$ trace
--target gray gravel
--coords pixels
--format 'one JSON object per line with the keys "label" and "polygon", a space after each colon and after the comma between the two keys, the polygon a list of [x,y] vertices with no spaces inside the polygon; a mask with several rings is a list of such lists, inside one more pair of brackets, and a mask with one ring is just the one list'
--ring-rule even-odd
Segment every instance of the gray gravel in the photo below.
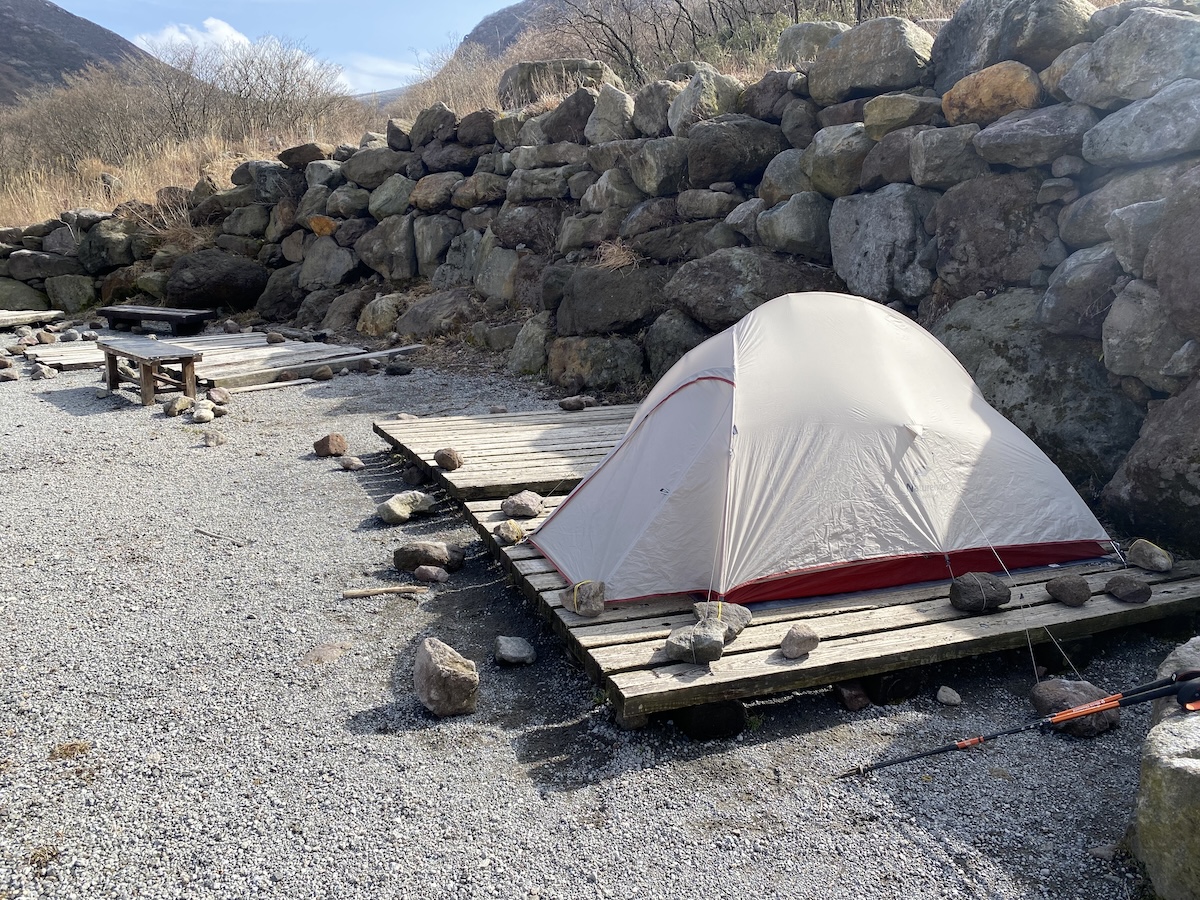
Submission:
{"label": "gray gravel", "polygon": [[[373,519],[374,504],[403,486],[370,422],[401,411],[448,414],[547,407],[554,401],[534,382],[430,372],[419,360],[408,377],[350,375],[320,384],[236,396],[229,416],[215,423],[229,443],[205,448],[200,428],[137,405],[133,393],[98,399],[96,372],[65,373],[54,381],[0,386],[0,898],[475,898],[939,898],[1127,898],[1141,890],[1140,877],[1112,852],[1130,822],[1148,707],[1128,709],[1119,730],[1087,742],[1033,734],[858,779],[833,780],[847,766],[1026,721],[1033,674],[1028,652],[935,667],[921,696],[900,705],[847,714],[822,690],[755,704],[751,729],[732,741],[690,742],[666,719],[636,732],[621,731],[551,632],[506,584],[466,524],[446,503],[435,519],[387,529]],[[415,646],[432,634],[476,660],[483,680],[478,714],[439,722],[421,711],[410,690]],[[341,590],[402,580],[388,565],[392,548],[412,535],[468,542],[468,566],[425,599],[401,596],[342,601]],[[1174,643],[1156,632],[1131,631],[1099,642],[1086,677],[1108,690],[1145,682]],[[313,440],[340,430],[368,466],[355,474],[310,453]],[[520,635],[535,644],[539,661],[529,668],[500,668],[490,656],[496,634]],[[87,753],[53,760],[50,753],[70,741],[88,742]],[[940,683],[962,694],[960,708],[935,703]],[[330,645],[335,661],[311,664],[304,655]]]}

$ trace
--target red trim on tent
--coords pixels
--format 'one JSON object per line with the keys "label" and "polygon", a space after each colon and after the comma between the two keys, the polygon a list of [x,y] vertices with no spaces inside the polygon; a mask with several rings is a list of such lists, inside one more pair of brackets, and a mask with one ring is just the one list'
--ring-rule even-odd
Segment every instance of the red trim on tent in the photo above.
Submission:
{"label": "red trim on tent", "polygon": [[995,572],[1099,557],[1111,553],[1111,545],[1098,541],[1076,541],[1005,546],[996,548],[977,548],[953,551],[948,554],[927,554],[856,561],[772,576],[736,586],[724,597],[726,601],[740,604],[862,591],[915,583],[948,579],[970,571]]}

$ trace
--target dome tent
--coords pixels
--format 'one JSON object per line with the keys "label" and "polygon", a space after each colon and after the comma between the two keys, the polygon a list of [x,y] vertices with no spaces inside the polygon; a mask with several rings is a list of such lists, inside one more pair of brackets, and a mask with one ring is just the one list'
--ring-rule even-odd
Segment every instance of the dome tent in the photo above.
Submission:
{"label": "dome tent", "polygon": [[967,372],[935,338],[910,320],[873,300],[816,291],[776,297],[688,353],[661,379],[637,411],[623,438],[529,538],[569,582],[604,581],[607,601],[696,592],[740,603],[852,591],[1101,556],[1111,550],[1106,532],[1061,472],[1019,429],[989,406]]}

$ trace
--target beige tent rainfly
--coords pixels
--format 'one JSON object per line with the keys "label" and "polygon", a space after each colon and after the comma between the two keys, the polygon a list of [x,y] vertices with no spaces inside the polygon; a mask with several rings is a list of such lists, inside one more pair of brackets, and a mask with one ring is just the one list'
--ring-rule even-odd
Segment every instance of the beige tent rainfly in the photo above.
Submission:
{"label": "beige tent rainfly", "polygon": [[847,592],[947,578],[969,571],[993,571],[1097,557],[1113,550],[1109,537],[1061,472],[1020,430],[989,406],[967,372],[937,340],[910,320],[879,303],[838,293],[789,294],[771,301],[685,355],[661,380],[636,413],[623,438],[540,526],[530,540],[570,583],[604,581],[607,601],[697,592],[739,603]]}

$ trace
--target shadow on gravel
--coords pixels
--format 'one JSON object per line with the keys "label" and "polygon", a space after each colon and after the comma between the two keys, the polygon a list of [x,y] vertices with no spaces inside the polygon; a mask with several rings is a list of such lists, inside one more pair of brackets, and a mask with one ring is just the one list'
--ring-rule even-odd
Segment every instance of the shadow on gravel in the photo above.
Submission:
{"label": "shadow on gravel", "polygon": [[80,417],[101,414],[124,413],[141,407],[140,400],[135,395],[119,392],[115,392],[102,398],[97,396],[97,390],[102,384],[98,381],[84,386],[58,388],[45,391],[39,394],[40,398],[71,415]]}

